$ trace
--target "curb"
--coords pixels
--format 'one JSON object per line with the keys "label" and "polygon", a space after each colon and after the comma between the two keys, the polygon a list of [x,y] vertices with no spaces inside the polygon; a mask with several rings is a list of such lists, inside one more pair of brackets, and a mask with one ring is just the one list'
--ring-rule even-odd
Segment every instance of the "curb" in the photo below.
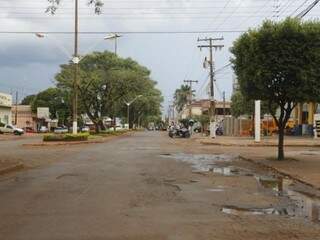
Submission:
{"label": "curb", "polygon": [[20,170],[24,168],[24,165],[22,163],[18,163],[18,164],[8,167],[0,169],[0,175],[3,175],[11,172]]}
{"label": "curb", "polygon": [[128,137],[132,135],[132,133],[127,133],[125,134],[124,134],[116,136],[114,135],[106,137],[102,137],[105,139],[99,140],[87,141],[69,142],[50,142],[46,143],[42,142],[43,143],[38,143],[22,144],[23,147],[45,147],[62,146],[66,146],[81,145],[96,144],[108,142],[108,141],[113,139],[118,138]]}
{"label": "curb", "polygon": [[239,157],[241,160],[249,162],[271,171],[276,173],[277,174],[282,176],[287,177],[294,180],[295,181],[311,187],[317,190],[320,190],[320,187],[314,185],[310,183],[300,179],[297,177],[293,176],[290,174],[283,171],[279,170],[275,167],[273,167],[265,163],[259,162],[252,159],[247,158],[242,156],[239,156]]}
{"label": "curb", "polygon": [[[201,144],[206,145],[223,146],[228,146],[245,147],[278,147],[278,144],[277,144],[269,143],[271,144],[265,143],[259,143],[243,144],[225,143],[208,142],[204,141],[200,141]],[[284,144],[284,147],[320,147],[320,144]]]}

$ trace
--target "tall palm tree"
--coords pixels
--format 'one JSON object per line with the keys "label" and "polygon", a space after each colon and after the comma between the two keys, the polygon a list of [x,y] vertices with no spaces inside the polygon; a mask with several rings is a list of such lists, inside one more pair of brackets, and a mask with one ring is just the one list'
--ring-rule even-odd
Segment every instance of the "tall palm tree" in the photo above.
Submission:
{"label": "tall palm tree", "polygon": [[192,91],[191,87],[187,85],[180,85],[182,86],[178,89],[176,89],[174,96],[174,101],[177,111],[180,112],[182,111],[185,105],[189,102],[192,95],[193,94]]}

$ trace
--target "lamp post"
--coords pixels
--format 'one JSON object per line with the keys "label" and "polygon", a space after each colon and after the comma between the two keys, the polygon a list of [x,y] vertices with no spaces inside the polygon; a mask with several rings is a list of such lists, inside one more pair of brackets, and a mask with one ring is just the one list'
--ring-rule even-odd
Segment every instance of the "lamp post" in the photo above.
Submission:
{"label": "lamp post", "polygon": [[128,129],[130,129],[130,105],[134,102],[139,98],[143,96],[144,95],[139,95],[137,96],[132,100],[128,102],[125,101],[125,103],[127,106],[127,117]]}
{"label": "lamp post", "polygon": [[[79,72],[79,65],[80,59],[78,53],[78,48],[79,28],[79,0],[75,0],[75,10],[74,29],[75,29],[74,34],[74,52],[73,56],[72,61],[74,65],[74,72],[73,91],[74,91],[73,96],[73,118],[72,116],[73,122],[73,134],[77,134],[77,110],[78,108],[77,104],[78,100],[78,92]],[[44,38],[45,36],[46,35],[39,33],[35,33],[36,37],[40,38]]]}
{"label": "lamp post", "polygon": [[112,34],[107,35],[109,36],[104,37],[104,40],[107,40],[114,39],[115,47],[114,52],[116,56],[117,54],[117,39],[123,36],[115,33]]}

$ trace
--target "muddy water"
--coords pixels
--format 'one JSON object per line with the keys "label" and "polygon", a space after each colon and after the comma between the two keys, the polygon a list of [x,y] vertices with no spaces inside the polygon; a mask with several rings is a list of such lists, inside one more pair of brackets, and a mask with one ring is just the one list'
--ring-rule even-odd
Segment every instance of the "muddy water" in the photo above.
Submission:
{"label": "muddy water", "polygon": [[[205,172],[222,175],[227,177],[240,176],[254,177],[262,188],[270,191],[280,198],[285,198],[287,203],[285,206],[280,206],[272,208],[264,208],[260,209],[256,208],[243,208],[239,206],[222,206],[221,210],[223,213],[235,215],[266,215],[270,214],[277,215],[284,215],[292,217],[298,217],[307,219],[313,222],[320,223],[320,197],[315,194],[298,190],[296,189],[308,189],[308,187],[291,179],[284,178],[280,176],[276,177],[267,175],[263,176],[258,174],[249,169],[246,169],[231,165],[233,161],[238,159],[237,156],[228,155],[186,154],[180,153],[182,154],[162,155],[164,157],[168,157],[191,164],[193,171]],[[220,188],[207,189],[207,191],[218,192],[223,192],[223,186],[218,187]],[[220,164],[229,165],[223,167],[219,166]]]}

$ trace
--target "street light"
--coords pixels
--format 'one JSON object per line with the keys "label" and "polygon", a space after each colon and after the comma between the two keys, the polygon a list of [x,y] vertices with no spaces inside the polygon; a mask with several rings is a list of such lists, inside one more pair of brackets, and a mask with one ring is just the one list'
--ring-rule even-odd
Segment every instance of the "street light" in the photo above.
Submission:
{"label": "street light", "polygon": [[104,40],[107,40],[114,39],[115,43],[115,48],[114,52],[116,56],[117,54],[117,39],[123,36],[115,33],[112,34],[110,34],[105,37],[104,36]]}
{"label": "street light", "polygon": [[144,95],[139,95],[137,96],[133,99],[134,100],[128,102],[124,101],[127,106],[127,117],[128,129],[130,129],[130,124],[129,120],[130,116],[130,105],[134,102],[139,98],[143,96]]}

